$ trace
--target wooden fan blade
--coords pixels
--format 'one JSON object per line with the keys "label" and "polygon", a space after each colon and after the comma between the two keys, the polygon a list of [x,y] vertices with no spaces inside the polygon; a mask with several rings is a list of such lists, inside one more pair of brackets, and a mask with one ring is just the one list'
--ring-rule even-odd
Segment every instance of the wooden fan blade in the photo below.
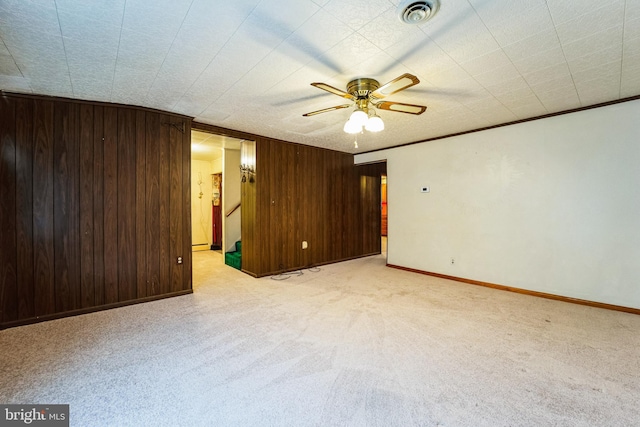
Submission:
{"label": "wooden fan blade", "polygon": [[343,104],[345,105],[341,105],[323,109],[303,114],[304,117],[312,116],[315,115],[340,109],[352,107],[352,104]]}
{"label": "wooden fan blade", "polygon": [[350,100],[355,101],[356,97],[348,93],[336,88],[324,83],[320,83],[316,82],[315,83],[311,83],[311,85],[323,90],[327,91],[331,93],[342,97]]}
{"label": "wooden fan blade", "polygon": [[419,79],[415,76],[411,74],[406,73],[393,80],[381,86],[370,94],[370,97],[377,99],[380,99],[398,92],[407,88],[415,85],[419,83]]}
{"label": "wooden fan blade", "polygon": [[384,110],[399,112],[410,114],[419,115],[423,113],[427,108],[426,106],[417,105],[386,101],[384,101],[374,104],[376,108]]}

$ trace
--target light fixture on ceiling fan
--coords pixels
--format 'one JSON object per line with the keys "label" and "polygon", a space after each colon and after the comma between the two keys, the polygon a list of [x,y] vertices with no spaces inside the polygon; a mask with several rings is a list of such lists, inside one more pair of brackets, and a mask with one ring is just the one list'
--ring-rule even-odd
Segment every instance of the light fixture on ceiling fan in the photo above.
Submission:
{"label": "light fixture on ceiling fan", "polygon": [[369,104],[368,100],[359,100],[358,103],[359,104],[351,115],[349,119],[345,124],[343,129],[345,133],[353,134],[360,133],[364,129],[370,132],[378,132],[384,130],[384,123],[380,117],[375,112],[374,107],[365,104]]}
{"label": "light fixture on ceiling fan", "polygon": [[[413,75],[406,73],[381,86],[376,80],[369,78],[361,78],[353,80],[348,83],[346,92],[324,83],[311,83],[313,86],[350,100],[355,103],[355,109],[343,129],[346,133],[355,134],[360,133],[364,129],[371,132],[378,132],[384,129],[384,121],[375,113],[375,109],[393,111],[417,115],[421,114],[426,110],[426,106],[386,101],[382,101],[381,99],[419,83],[419,79]],[[303,114],[305,117],[340,109],[352,107],[354,104],[345,104]]]}

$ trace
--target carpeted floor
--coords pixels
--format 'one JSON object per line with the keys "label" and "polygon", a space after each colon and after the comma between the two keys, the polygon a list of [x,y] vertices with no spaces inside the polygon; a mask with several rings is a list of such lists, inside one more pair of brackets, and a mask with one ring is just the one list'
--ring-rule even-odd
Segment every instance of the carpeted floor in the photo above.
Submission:
{"label": "carpeted floor", "polygon": [[0,331],[0,403],[70,403],[72,426],[631,426],[640,423],[640,316],[569,304],[463,284],[387,268],[383,255],[330,265],[282,280],[254,279],[222,264],[222,255],[211,251],[194,253],[194,294],[176,298]]}

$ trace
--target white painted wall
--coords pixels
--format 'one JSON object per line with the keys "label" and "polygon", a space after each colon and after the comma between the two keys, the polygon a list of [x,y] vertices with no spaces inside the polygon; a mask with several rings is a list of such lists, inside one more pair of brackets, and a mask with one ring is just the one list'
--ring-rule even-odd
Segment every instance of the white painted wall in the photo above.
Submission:
{"label": "white painted wall", "polygon": [[[212,162],[208,161],[191,159],[191,204],[192,226],[192,243],[194,246],[194,250],[202,250],[209,249],[212,241],[212,221],[211,217],[212,189],[212,185],[211,174],[213,173]],[[197,246],[201,244],[206,244],[206,246]],[[201,198],[199,192],[203,192]]]}
{"label": "white painted wall", "polygon": [[[640,307],[640,100],[424,143],[356,156],[356,164],[387,158],[389,219],[388,263],[426,271],[588,300],[636,308]],[[430,193],[420,193],[421,186],[430,186]]]}
{"label": "white painted wall", "polygon": [[214,174],[218,173],[222,173],[223,170],[222,157],[219,157],[215,159],[211,160],[212,172],[210,173]]}
{"label": "white painted wall", "polygon": [[222,219],[223,223],[223,247],[226,252],[235,250],[235,242],[241,239],[241,208],[237,209],[230,217],[225,217],[241,200],[240,150],[225,149],[223,156],[223,186],[222,209],[223,215]]}

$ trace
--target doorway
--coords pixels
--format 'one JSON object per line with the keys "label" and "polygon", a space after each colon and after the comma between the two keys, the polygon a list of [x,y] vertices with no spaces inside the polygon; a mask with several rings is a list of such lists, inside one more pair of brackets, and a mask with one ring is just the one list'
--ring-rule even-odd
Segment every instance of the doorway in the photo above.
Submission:
{"label": "doorway", "polygon": [[381,178],[381,183],[380,187],[381,191],[381,250],[382,254],[386,256],[387,252],[388,221],[387,198],[387,175],[382,173]]}
{"label": "doorway", "polygon": [[236,242],[241,241],[241,210],[240,206],[241,192],[241,148],[243,140],[200,130],[191,130],[191,209],[192,231],[193,269],[195,275],[207,277],[217,270],[225,267],[226,253],[236,251]]}
{"label": "doorway", "polygon": [[222,176],[222,166],[223,150],[217,143],[211,134],[192,130],[191,137],[191,213],[192,235],[192,251],[199,251],[212,250],[214,243],[214,212],[213,208],[214,202],[219,196],[214,189],[214,175]]}

